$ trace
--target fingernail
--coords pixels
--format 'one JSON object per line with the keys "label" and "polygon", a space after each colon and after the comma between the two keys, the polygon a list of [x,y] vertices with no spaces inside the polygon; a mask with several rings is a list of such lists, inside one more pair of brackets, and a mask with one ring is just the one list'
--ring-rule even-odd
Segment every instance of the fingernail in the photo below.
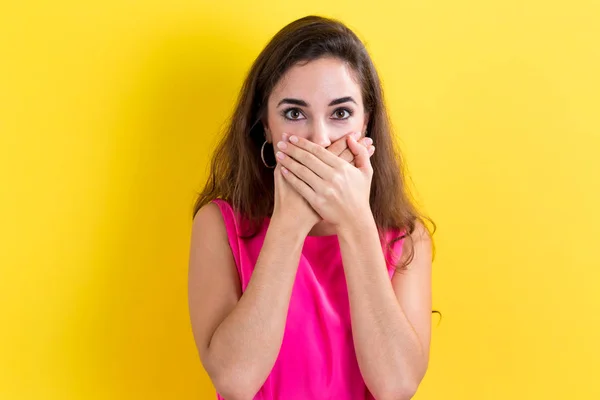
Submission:
{"label": "fingernail", "polygon": [[375,147],[373,146],[371,147],[370,148],[369,152],[372,156],[373,153],[374,155]]}
{"label": "fingernail", "polygon": [[287,144],[284,142],[281,141],[277,143],[277,147],[282,150],[285,150],[287,148]]}
{"label": "fingernail", "polygon": [[354,135],[355,138],[358,139],[360,138],[362,133],[359,131],[357,132],[355,132]]}
{"label": "fingernail", "polygon": [[283,140],[287,140],[289,136],[287,133],[282,133],[282,136]]}
{"label": "fingernail", "polygon": [[281,160],[283,160],[285,156],[284,153],[278,151],[276,154],[276,157]]}
{"label": "fingernail", "polygon": [[365,141],[368,144],[366,145],[370,145],[374,142],[373,141],[371,138],[367,137],[366,136]]}
{"label": "fingernail", "polygon": [[289,141],[293,143],[297,143],[298,142],[298,138],[295,136],[291,136],[289,139]]}

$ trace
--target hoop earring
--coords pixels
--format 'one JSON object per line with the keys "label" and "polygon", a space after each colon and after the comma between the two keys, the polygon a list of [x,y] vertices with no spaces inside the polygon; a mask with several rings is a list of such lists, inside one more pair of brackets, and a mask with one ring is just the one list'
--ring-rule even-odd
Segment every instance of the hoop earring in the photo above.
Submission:
{"label": "hoop earring", "polygon": [[261,148],[261,159],[266,168],[273,169],[277,166],[276,165],[272,166],[270,166],[266,163],[264,153],[265,146],[267,143],[266,139]]}

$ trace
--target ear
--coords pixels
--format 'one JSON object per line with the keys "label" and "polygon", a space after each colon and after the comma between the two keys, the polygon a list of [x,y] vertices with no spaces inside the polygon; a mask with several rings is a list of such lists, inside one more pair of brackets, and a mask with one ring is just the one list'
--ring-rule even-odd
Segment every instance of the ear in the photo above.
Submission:
{"label": "ear", "polygon": [[272,143],[273,139],[272,138],[271,132],[268,127],[268,126],[264,120],[263,123],[263,127],[265,139],[267,142]]}

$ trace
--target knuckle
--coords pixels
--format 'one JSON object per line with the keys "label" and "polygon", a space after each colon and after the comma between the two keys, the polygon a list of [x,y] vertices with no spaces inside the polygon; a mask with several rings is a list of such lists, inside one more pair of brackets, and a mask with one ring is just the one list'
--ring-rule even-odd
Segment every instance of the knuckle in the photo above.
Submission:
{"label": "knuckle", "polygon": [[312,164],[316,163],[320,160],[319,157],[313,154],[306,154],[306,160],[304,160],[308,163],[312,163]]}
{"label": "knuckle", "polygon": [[335,198],[336,194],[336,190],[332,187],[328,187],[324,192],[323,196],[324,196],[325,199],[331,199]]}
{"label": "knuckle", "polygon": [[334,173],[331,178],[331,182],[334,187],[338,188],[342,186],[343,179],[342,175],[338,173]]}
{"label": "knuckle", "polygon": [[295,153],[294,152],[293,159],[300,163],[305,163],[305,162],[307,158],[307,153],[305,152],[299,151]]}
{"label": "knuckle", "polygon": [[325,190],[325,198],[327,199],[331,199],[335,198],[335,189],[330,187]]}
{"label": "knuckle", "polygon": [[328,147],[327,146],[327,150],[335,154],[339,154],[341,149],[341,147],[339,144],[339,142],[336,142],[334,143]]}
{"label": "knuckle", "polygon": [[341,158],[346,161],[349,162],[353,161],[354,157],[351,153],[350,151],[346,150],[340,155],[340,159]]}
{"label": "knuckle", "polygon": [[[347,176],[351,173],[352,169],[351,169],[349,164],[345,164],[340,167],[340,171],[339,172],[340,178],[343,176]],[[354,157],[353,160],[354,162]]]}
{"label": "knuckle", "polygon": [[308,176],[309,176],[309,169],[303,165],[298,165],[297,172],[297,173],[300,177],[305,178]]}
{"label": "knuckle", "polygon": [[327,202],[326,198],[323,196],[316,196],[315,200],[314,198],[314,203],[317,208],[321,208],[325,206]]}
{"label": "knuckle", "polygon": [[310,152],[313,154],[318,157],[322,156],[327,150],[323,147],[317,145],[313,145],[312,147],[311,145]]}

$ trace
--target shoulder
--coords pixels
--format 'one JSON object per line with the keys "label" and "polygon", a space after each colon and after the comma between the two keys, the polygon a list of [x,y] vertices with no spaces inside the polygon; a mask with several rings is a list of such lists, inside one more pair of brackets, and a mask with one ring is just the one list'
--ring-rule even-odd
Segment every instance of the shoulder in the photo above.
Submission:
{"label": "shoulder", "polygon": [[193,236],[208,236],[227,239],[227,233],[221,207],[217,201],[213,201],[200,208],[194,217],[192,228],[192,232]]}
{"label": "shoulder", "polygon": [[222,222],[222,218],[221,211],[220,207],[217,201],[213,201],[200,208],[194,217],[194,224],[197,225],[209,224],[213,224],[217,222]]}
{"label": "shoulder", "polygon": [[421,243],[425,245],[431,245],[432,241],[430,231],[426,227],[421,221],[417,220],[415,223],[415,227],[412,233],[409,235],[414,243]]}
{"label": "shoulder", "polygon": [[[194,218],[192,226],[190,253],[190,280],[194,276],[203,276],[206,280],[206,274],[225,274],[226,277],[237,276],[236,263],[234,254],[230,242],[228,234],[228,228],[217,203],[211,202],[199,209]],[[231,274],[223,271],[233,271]],[[216,275],[214,279],[219,279]]]}
{"label": "shoulder", "polygon": [[385,241],[389,244],[393,243],[395,248],[398,249],[401,245],[403,250],[409,248],[418,243],[426,246],[432,244],[431,233],[421,221],[417,220],[413,229],[412,232],[408,232],[408,228],[395,228],[387,230],[384,235]]}
{"label": "shoulder", "polygon": [[402,251],[401,264],[404,264],[408,262],[412,264],[415,259],[430,259],[432,254],[432,248],[433,244],[432,240],[431,233],[421,221],[417,219],[413,231],[407,234],[402,244]]}

